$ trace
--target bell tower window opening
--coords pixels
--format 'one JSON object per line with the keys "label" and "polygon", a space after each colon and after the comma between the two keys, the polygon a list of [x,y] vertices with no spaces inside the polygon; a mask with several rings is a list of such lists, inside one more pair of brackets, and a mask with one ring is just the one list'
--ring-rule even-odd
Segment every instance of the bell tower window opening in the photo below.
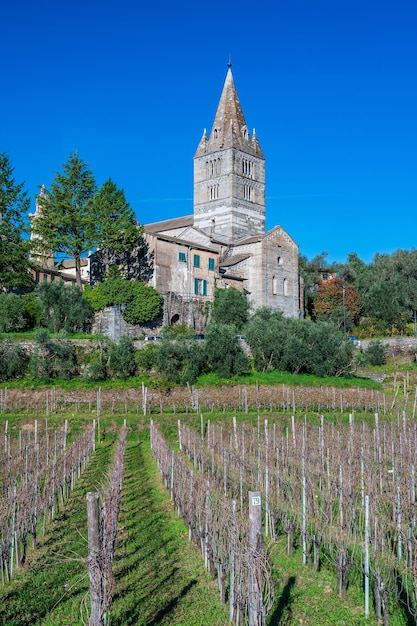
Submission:
{"label": "bell tower window opening", "polygon": [[216,176],[221,174],[221,160],[222,159],[218,158],[216,159],[210,160],[206,162],[206,168],[207,176],[212,177],[212,176]]}
{"label": "bell tower window opening", "polygon": [[246,184],[244,186],[243,192],[244,190],[244,199],[248,201],[251,201],[252,199],[252,190],[250,185]]}
{"label": "bell tower window opening", "polygon": [[245,159],[242,159],[242,175],[253,179],[254,177],[254,171],[255,167],[253,162],[248,159],[243,158]]}
{"label": "bell tower window opening", "polygon": [[208,190],[208,194],[209,200],[215,200],[219,198],[219,185],[217,184],[215,185],[213,185],[209,186]]}

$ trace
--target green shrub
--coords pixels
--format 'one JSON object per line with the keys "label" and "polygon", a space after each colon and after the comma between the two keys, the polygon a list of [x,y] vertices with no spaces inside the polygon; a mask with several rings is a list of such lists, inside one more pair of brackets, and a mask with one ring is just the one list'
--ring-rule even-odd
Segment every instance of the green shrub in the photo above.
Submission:
{"label": "green shrub", "polygon": [[265,309],[255,314],[246,326],[245,333],[250,346],[255,367],[258,371],[265,372],[273,370],[280,370],[294,373],[308,373],[320,376],[335,376],[350,373],[352,368],[353,350],[351,343],[347,341],[343,332],[339,331],[335,325],[331,323],[284,318],[281,313]]}
{"label": "green shrub", "polygon": [[4,381],[23,376],[25,373],[28,362],[28,357],[25,351],[20,344],[13,340],[7,339],[0,342],[0,380]]}
{"label": "green shrub", "polygon": [[136,366],[133,342],[130,338],[123,336],[119,343],[109,343],[107,362],[107,370],[110,377],[117,379],[125,379],[136,374]]}
{"label": "green shrub", "polygon": [[144,372],[149,372],[153,370],[156,366],[156,356],[158,348],[155,342],[152,342],[143,349],[135,351],[135,357],[136,365],[138,370]]}
{"label": "green shrub", "polygon": [[371,341],[365,353],[366,360],[369,365],[376,366],[383,365],[386,361],[386,349],[383,343],[379,340]]}
{"label": "green shrub", "polygon": [[208,370],[216,373],[223,378],[228,378],[235,375],[242,374],[250,369],[249,361],[248,357],[243,350],[236,336],[236,330],[234,326],[212,322],[206,327],[204,351],[206,357]]}
{"label": "green shrub", "polygon": [[93,288],[86,289],[83,296],[88,300],[94,311],[101,310],[108,306],[118,306],[123,307],[123,317],[126,322],[139,325],[152,321],[160,314],[163,301],[163,297],[152,287],[141,282],[125,280],[119,277],[110,278]]}
{"label": "green shrub", "polygon": [[92,309],[89,303],[84,297],[80,289],[74,284],[67,284],[62,281],[50,283],[45,282],[38,285],[35,292],[41,307],[42,313],[42,325],[48,328],[50,332],[58,333],[63,330],[67,332],[71,332],[85,330],[91,326],[92,314]]}
{"label": "green shrub", "polygon": [[41,310],[34,293],[19,295],[10,292],[9,294],[0,294],[0,332],[20,332],[32,329],[39,324]]}
{"label": "green shrub", "polygon": [[32,375],[46,381],[56,378],[70,379],[78,375],[78,370],[75,350],[73,345],[63,337],[55,341],[51,339],[47,330],[41,329],[35,335],[34,349],[29,364],[30,371]]}
{"label": "green shrub", "polygon": [[244,293],[232,287],[227,289],[215,289],[213,308],[213,321],[224,324],[234,325],[239,332],[248,319],[250,305],[248,300]]}
{"label": "green shrub", "polygon": [[194,338],[182,337],[173,342],[167,339],[163,339],[156,348],[155,355],[155,363],[158,370],[165,378],[174,383],[179,384],[194,384],[200,374],[204,369],[205,358],[203,347],[197,344]]}

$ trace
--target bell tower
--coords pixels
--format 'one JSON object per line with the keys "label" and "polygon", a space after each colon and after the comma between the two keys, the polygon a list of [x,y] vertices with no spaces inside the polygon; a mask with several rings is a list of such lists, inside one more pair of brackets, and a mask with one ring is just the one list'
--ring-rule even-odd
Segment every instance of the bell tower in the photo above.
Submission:
{"label": "bell tower", "polygon": [[249,133],[237,93],[231,69],[230,62],[210,136],[204,131],[194,158],[194,226],[217,238],[223,239],[227,242],[233,242],[243,238],[265,233],[265,159],[255,132]]}

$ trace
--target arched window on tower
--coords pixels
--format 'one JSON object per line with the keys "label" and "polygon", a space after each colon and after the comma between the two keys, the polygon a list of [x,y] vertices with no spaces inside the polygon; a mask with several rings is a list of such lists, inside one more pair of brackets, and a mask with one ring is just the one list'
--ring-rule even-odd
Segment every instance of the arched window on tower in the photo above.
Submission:
{"label": "arched window on tower", "polygon": [[276,295],[277,293],[277,277],[275,274],[272,278],[272,291],[273,295]]}
{"label": "arched window on tower", "polygon": [[287,278],[284,278],[283,281],[283,295],[286,296],[288,295],[288,282]]}

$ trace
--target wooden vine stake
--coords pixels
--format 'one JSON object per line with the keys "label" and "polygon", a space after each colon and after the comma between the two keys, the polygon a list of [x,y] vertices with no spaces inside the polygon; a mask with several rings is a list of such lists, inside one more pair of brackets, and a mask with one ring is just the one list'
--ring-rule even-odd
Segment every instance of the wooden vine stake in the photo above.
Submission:
{"label": "wooden vine stake", "polygon": [[258,571],[258,561],[257,557],[260,553],[262,549],[262,518],[261,495],[261,491],[249,491],[249,538],[250,560],[249,608],[249,626],[259,626],[262,622],[262,597],[259,585],[260,576],[261,572]]}
{"label": "wooden vine stake", "polygon": [[99,494],[95,492],[88,492],[86,496],[87,508],[88,538],[88,560],[87,558],[90,587],[90,606],[91,610],[89,626],[104,626],[104,616],[103,605],[104,595],[103,574],[101,564],[101,543],[100,522],[99,499]]}

